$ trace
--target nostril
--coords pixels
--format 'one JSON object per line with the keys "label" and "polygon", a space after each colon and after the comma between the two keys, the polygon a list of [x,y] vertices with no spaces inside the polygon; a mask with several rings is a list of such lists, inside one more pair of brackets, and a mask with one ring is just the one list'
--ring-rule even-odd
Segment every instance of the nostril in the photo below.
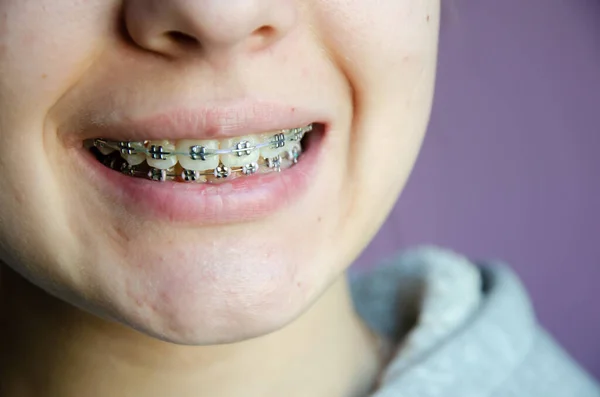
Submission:
{"label": "nostril", "polygon": [[195,38],[179,31],[170,31],[165,34],[171,39],[171,40],[179,44],[186,46],[196,46],[200,44],[198,40]]}
{"label": "nostril", "polygon": [[264,48],[274,41],[277,35],[277,30],[271,26],[265,25],[253,31],[251,36],[248,42],[248,48],[255,50],[259,50]]}
{"label": "nostril", "polygon": [[272,35],[275,33],[275,29],[271,26],[262,26],[254,31],[254,35],[264,36],[267,37]]}
{"label": "nostril", "polygon": [[277,35],[277,31],[273,26],[265,25],[255,30],[252,35],[254,38],[258,38],[260,42],[265,43],[271,42]]}

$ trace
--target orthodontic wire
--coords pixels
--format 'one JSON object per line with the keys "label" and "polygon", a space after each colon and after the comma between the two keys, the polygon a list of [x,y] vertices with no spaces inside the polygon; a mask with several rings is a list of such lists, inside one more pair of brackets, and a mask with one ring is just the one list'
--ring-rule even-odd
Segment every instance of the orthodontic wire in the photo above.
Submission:
{"label": "orthodontic wire", "polygon": [[[284,144],[289,141],[293,142],[300,141],[306,134],[314,129],[312,124],[308,126],[284,131],[274,135],[269,142],[262,142],[250,147],[244,148],[233,147],[225,149],[209,149],[205,148],[205,156],[225,155],[243,153],[248,151],[252,151],[274,145]],[[129,149],[133,151],[131,155],[139,154],[152,155],[151,151],[142,142],[127,142],[111,141],[98,138],[94,140],[94,145],[104,147],[123,152],[124,149],[119,144],[127,144]],[[175,151],[162,153],[165,156],[186,156],[191,157],[190,152],[180,152]],[[242,140],[238,143],[246,142]]]}

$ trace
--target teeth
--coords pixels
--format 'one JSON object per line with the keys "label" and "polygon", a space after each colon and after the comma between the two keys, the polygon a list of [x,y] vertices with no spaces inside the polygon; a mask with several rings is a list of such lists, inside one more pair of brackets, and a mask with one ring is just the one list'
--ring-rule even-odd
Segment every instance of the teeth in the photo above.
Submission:
{"label": "teeth", "polygon": [[275,156],[267,159],[267,164],[268,168],[272,170],[277,172],[281,172],[282,160],[281,156]]}
{"label": "teeth", "polygon": [[287,146],[286,155],[287,159],[288,159],[294,164],[298,163],[299,158],[302,152],[302,150],[301,146],[299,142],[290,142],[289,146]]}
{"label": "teeth", "polygon": [[258,150],[254,149],[259,142],[256,138],[257,137],[249,136],[224,140],[221,146],[225,148],[234,148],[237,152],[229,154],[221,155],[220,159],[223,165],[230,168],[235,167],[242,167],[248,164],[258,162],[260,154]]}
{"label": "teeth", "polygon": [[154,181],[156,181],[163,182],[167,180],[168,174],[167,170],[165,169],[161,169],[155,168],[150,170],[148,173],[148,178]]}
{"label": "teeth", "polygon": [[264,134],[260,136],[261,142],[270,142],[271,144],[267,146],[260,149],[260,154],[263,158],[267,159],[271,158],[275,158],[284,154],[289,148],[290,142],[286,140],[284,136],[279,132],[273,132],[271,133]]}
{"label": "teeth", "polygon": [[116,151],[117,150],[113,148],[105,145],[106,144],[101,143],[96,146],[97,147],[99,152],[104,155],[107,156]]}
{"label": "teeth", "polygon": [[121,154],[122,158],[126,160],[130,166],[140,165],[146,161],[146,155],[142,153],[138,153],[136,154]]}
{"label": "teeth", "polygon": [[[176,142],[167,140],[145,141],[141,142],[115,141],[100,138],[84,142],[97,149],[104,157],[98,159],[106,165],[127,175],[138,177],[146,177],[157,181],[174,180],[182,182],[202,182],[211,183],[218,179],[236,178],[240,175],[262,174],[289,168],[297,163],[302,151],[301,140],[304,134],[312,130],[312,125],[307,127],[276,131],[250,136],[237,137],[221,141],[213,140],[181,140]],[[125,161],[118,159],[119,154]]]}
{"label": "teeth", "polygon": [[221,179],[230,177],[232,173],[231,168],[228,167],[222,164],[220,164],[214,171],[214,177],[218,179]]}
{"label": "teeth", "polygon": [[149,166],[162,170],[166,170],[176,165],[178,161],[177,156],[173,154],[175,151],[175,146],[167,140],[163,140],[161,141],[150,141],[147,145],[147,149],[146,160]]}
{"label": "teeth", "polygon": [[251,175],[257,173],[259,170],[259,165],[256,163],[249,163],[251,164],[247,164],[242,167],[242,173],[245,175]]}
{"label": "teeth", "polygon": [[179,155],[178,160],[181,166],[187,170],[198,171],[204,171],[216,169],[219,165],[219,155],[212,155],[204,156],[204,150],[214,151],[219,149],[219,142],[215,140],[182,140],[177,142],[176,149],[178,153],[186,153],[189,155]]}
{"label": "teeth", "polygon": [[142,152],[144,148],[142,143],[130,142],[118,142],[117,146],[122,158],[126,160],[130,166],[134,166],[139,165],[146,161],[146,155]]}
{"label": "teeth", "polygon": [[185,182],[191,183],[192,182],[206,182],[206,177],[202,176],[200,171],[197,171],[184,169],[181,174],[181,179]]}

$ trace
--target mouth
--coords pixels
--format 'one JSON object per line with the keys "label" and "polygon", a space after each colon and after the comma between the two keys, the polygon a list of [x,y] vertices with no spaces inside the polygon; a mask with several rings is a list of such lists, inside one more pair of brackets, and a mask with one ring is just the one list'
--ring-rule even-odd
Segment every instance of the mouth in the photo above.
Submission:
{"label": "mouth", "polygon": [[309,144],[308,133],[318,134],[320,125],[313,123],[306,126],[220,140],[169,140],[119,141],[103,138],[97,138],[84,141],[84,147],[88,149],[100,163],[112,170],[134,178],[141,178],[156,182],[219,184],[227,183],[236,179],[276,172],[284,172],[299,163]]}
{"label": "mouth", "polygon": [[147,140],[137,138],[140,134],[120,140],[115,132],[90,138],[83,139],[83,148],[75,158],[85,176],[110,205],[109,210],[122,215],[124,211],[140,219],[192,226],[210,226],[254,221],[275,215],[288,208],[312,191],[317,177],[321,172],[328,144],[328,126],[322,122],[312,122],[294,127],[236,136],[230,131],[220,140],[217,133],[209,139],[156,139],[156,132]]}

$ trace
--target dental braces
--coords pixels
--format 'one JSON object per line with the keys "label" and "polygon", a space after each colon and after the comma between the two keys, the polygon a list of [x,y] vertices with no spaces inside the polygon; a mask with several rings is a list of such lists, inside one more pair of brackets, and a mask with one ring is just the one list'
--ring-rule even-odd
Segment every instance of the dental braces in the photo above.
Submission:
{"label": "dental braces", "polygon": [[180,180],[188,183],[195,182],[201,182],[201,178],[212,177],[219,179],[226,179],[236,174],[249,175],[257,174],[263,166],[275,172],[281,172],[284,159],[290,160],[292,166],[298,163],[303,150],[296,146],[282,156],[280,155],[270,158],[264,159],[260,159],[256,162],[250,163],[241,167],[228,167],[220,163],[218,167],[213,170],[199,171],[190,170],[181,168],[181,172],[177,171],[176,167],[172,167],[168,169],[160,169],[146,166],[147,170],[142,169],[145,167],[139,165],[135,166],[130,165],[126,162],[120,162],[120,166],[118,166],[118,159],[113,158],[109,160],[105,161],[105,165],[113,169],[117,169],[122,173],[128,176],[144,178],[159,182]]}
{"label": "dental braces", "polygon": [[187,156],[193,160],[204,161],[213,156],[234,154],[240,157],[249,156],[255,151],[260,149],[269,147],[273,149],[284,148],[287,142],[298,142],[302,140],[305,134],[313,130],[313,124],[305,127],[283,130],[276,134],[266,142],[260,143],[253,145],[248,141],[240,141],[230,148],[224,149],[212,149],[199,145],[191,146],[187,152],[170,151],[161,145],[150,144],[150,141],[139,142],[119,141],[114,141],[98,138],[93,140],[93,145],[99,149],[108,148],[119,152],[123,155],[135,155],[142,154],[155,160],[166,160],[174,156]]}

